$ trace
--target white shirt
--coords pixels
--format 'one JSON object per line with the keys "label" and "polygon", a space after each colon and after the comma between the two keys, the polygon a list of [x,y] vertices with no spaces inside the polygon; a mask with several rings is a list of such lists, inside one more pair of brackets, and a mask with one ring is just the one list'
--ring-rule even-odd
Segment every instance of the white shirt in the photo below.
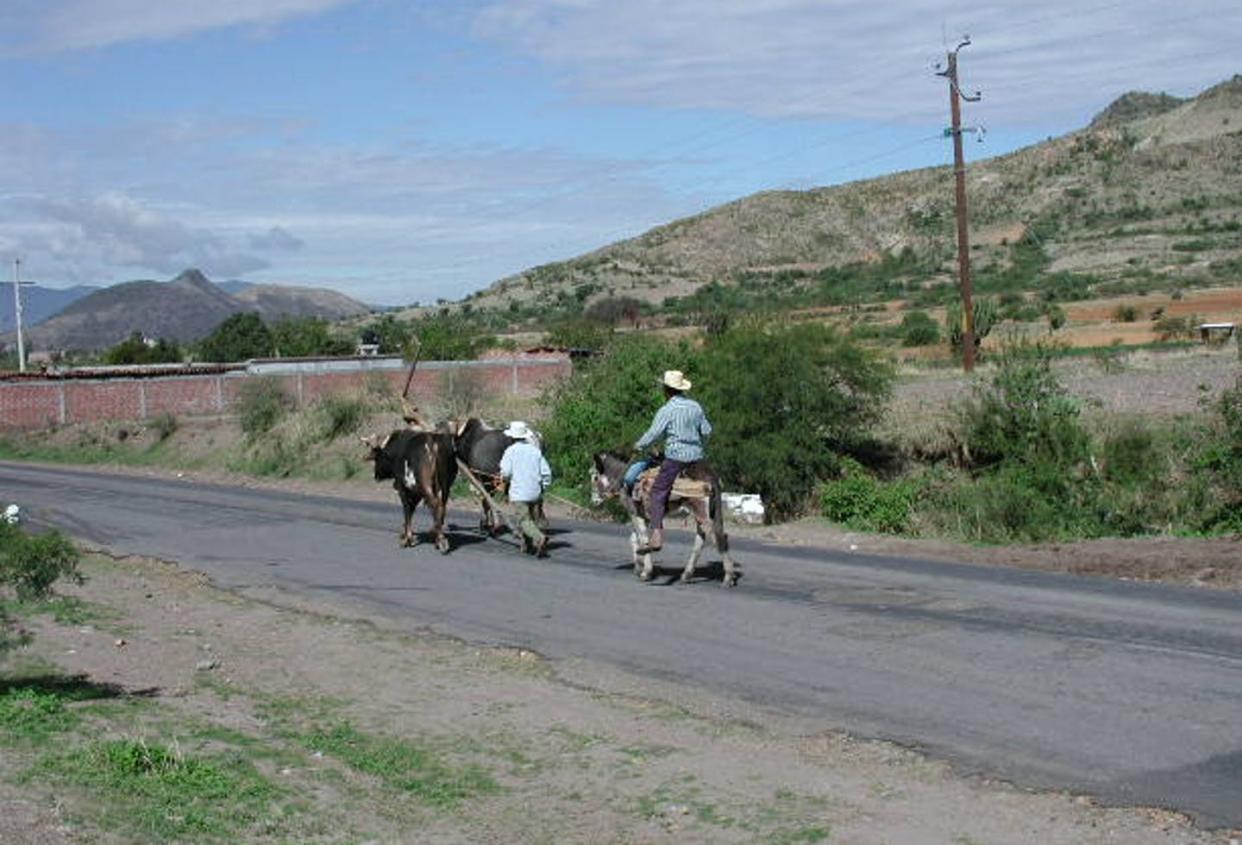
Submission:
{"label": "white shirt", "polygon": [[538,448],[529,442],[522,441],[510,445],[503,454],[500,464],[501,476],[510,481],[508,494],[510,502],[532,502],[541,499],[544,490],[550,485],[552,476],[550,467]]}

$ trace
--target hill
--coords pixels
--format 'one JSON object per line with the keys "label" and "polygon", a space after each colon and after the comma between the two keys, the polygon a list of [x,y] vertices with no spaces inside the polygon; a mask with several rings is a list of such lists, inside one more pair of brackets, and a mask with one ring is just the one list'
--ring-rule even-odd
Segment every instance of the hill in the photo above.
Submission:
{"label": "hill", "polygon": [[[30,327],[58,313],[73,302],[100,289],[93,286],[77,286],[65,289],[46,288],[36,284],[22,289],[23,319],[23,328]],[[0,284],[0,333],[15,332],[16,328],[13,300],[11,286],[6,284]]]}
{"label": "hill", "polygon": [[167,282],[145,280],[123,283],[99,290],[72,303],[57,315],[30,329],[28,335],[35,350],[60,349],[93,350],[114,345],[134,332],[180,342],[194,341],[208,334],[227,317],[237,312],[256,311],[266,320],[271,321],[284,317],[316,316],[335,320],[368,312],[367,306],[336,292],[309,288],[251,284],[233,296],[213,283],[197,270],[189,269]]}
{"label": "hill", "polygon": [[[1130,92],[1108,107],[1086,128],[999,157],[967,163],[973,265],[981,292],[1038,291],[1061,285],[1069,298],[1236,283],[1242,280],[1242,76],[1237,76],[1191,99]],[[955,231],[951,167],[936,167],[813,190],[762,192],[570,260],[541,266],[501,280],[468,298],[472,310],[522,317],[582,314],[583,307],[608,297],[632,297],[668,314],[689,314],[720,304],[744,307],[757,303],[838,304],[907,297],[929,305],[948,300],[955,284]]]}

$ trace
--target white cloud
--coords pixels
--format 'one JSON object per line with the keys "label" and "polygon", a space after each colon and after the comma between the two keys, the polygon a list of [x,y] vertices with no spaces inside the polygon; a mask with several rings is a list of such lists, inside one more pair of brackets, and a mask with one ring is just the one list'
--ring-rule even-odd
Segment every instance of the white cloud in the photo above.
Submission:
{"label": "white cloud", "polygon": [[476,35],[519,50],[558,70],[563,87],[583,100],[661,107],[736,110],[767,117],[811,116],[824,119],[888,121],[942,119],[946,97],[930,70],[962,33],[971,33],[975,44],[962,54],[962,84],[984,90],[984,112],[1009,120],[1035,122],[1091,112],[1126,90],[1139,87],[1191,94],[1237,72],[1236,39],[1242,28],[1242,3],[1211,0],[1100,2],[1049,0],[1040,4],[929,0],[632,0],[505,0],[488,4],[475,19]]}
{"label": "white cloud", "polygon": [[99,273],[114,274],[109,268],[127,268],[173,274],[187,267],[197,267],[210,274],[229,276],[260,270],[270,265],[265,259],[250,253],[213,232],[192,226],[123,194],[109,193],[86,198],[9,197],[0,202],[0,213],[17,223],[8,227],[11,249],[20,254],[35,254],[49,273],[64,280],[99,282]]}
{"label": "white cloud", "polygon": [[36,2],[17,0],[19,10],[0,17],[0,29],[21,27],[34,39],[36,48],[45,51],[62,51],[100,47],[131,41],[179,38],[207,30],[240,25],[273,25],[297,17],[319,14],[359,0],[43,0]]}

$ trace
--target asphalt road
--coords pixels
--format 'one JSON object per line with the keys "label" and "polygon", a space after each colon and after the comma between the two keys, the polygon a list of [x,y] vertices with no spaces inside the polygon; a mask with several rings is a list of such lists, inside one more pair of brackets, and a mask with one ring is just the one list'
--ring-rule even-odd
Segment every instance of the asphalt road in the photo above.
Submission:
{"label": "asphalt road", "polygon": [[728,591],[709,581],[671,585],[688,545],[675,532],[663,555],[670,576],[643,586],[625,566],[629,546],[619,526],[576,523],[554,537],[551,560],[520,557],[511,546],[477,537],[473,514],[455,513],[454,552],[442,557],[427,543],[409,551],[396,549],[399,506],[382,504],[0,463],[0,504],[17,500],[34,519],[111,550],[173,560],[204,572],[225,587],[276,586],[363,607],[373,614],[473,641],[525,646],[555,661],[578,657],[655,679],[673,680],[822,723],[824,727],[918,746],[957,765],[1026,785],[1090,793],[1111,804],[1160,806],[1187,812],[1209,827],[1242,827],[1242,597],[1235,593],[775,546],[736,540],[733,551],[745,570],[740,586]]}

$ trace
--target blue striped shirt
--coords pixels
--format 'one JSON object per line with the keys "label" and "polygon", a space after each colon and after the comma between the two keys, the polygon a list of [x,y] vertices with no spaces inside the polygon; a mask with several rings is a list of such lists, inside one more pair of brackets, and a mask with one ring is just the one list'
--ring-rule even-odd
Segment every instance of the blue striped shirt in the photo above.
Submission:
{"label": "blue striped shirt", "polygon": [[682,462],[691,462],[704,459],[704,443],[713,430],[702,408],[697,402],[681,394],[670,398],[656,413],[651,428],[635,443],[635,448],[641,452],[661,438],[665,441],[665,457]]}

